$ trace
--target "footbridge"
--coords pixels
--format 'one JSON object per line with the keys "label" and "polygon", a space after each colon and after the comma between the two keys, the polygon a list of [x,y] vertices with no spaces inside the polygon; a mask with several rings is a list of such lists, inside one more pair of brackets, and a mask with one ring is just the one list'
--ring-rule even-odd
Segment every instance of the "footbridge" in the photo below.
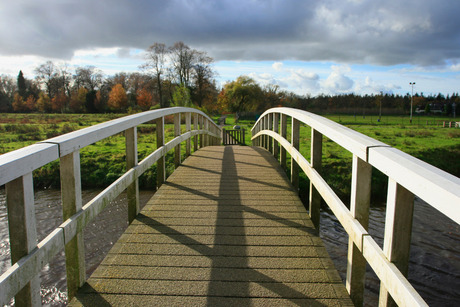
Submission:
{"label": "footbridge", "polygon": [[[366,264],[370,266],[381,281],[379,305],[427,306],[406,278],[411,237],[414,194],[456,222],[460,224],[460,179],[380,142],[312,113],[288,108],[274,108],[263,113],[252,129],[252,146],[220,146],[222,139],[221,129],[203,112],[190,108],[175,107],[135,114],[56,137],[0,156],[0,185],[6,186],[12,267],[0,276],[0,304],[7,304],[14,297],[16,306],[41,306],[39,272],[61,251],[65,252],[69,304],[73,306],[126,305],[288,305],[341,306],[362,305]],[[87,203],[81,203],[80,149],[119,133],[124,133],[126,140],[126,173]],[[129,226],[90,278],[86,278],[85,255],[82,231],[105,207],[123,191],[127,192]],[[32,171],[59,159],[63,216],[63,223],[41,241],[37,242]],[[350,208],[346,207],[321,175],[322,138],[333,141],[351,153],[353,161]],[[320,206],[323,201],[329,207],[349,235],[346,281],[342,282],[318,235],[320,224]],[[383,249],[367,231],[371,190],[371,174],[374,167],[389,177]],[[137,128],[141,123],[156,122],[156,150],[139,162],[137,150]],[[138,178],[155,164],[157,171],[157,192],[141,211],[139,203]],[[300,124],[311,127],[310,160],[300,154]],[[305,207],[298,197],[299,171],[304,171],[310,182],[309,201]],[[165,143],[165,117],[174,117],[174,138]],[[165,155],[173,149],[175,172],[166,179]],[[186,159],[181,162],[182,152],[185,148]],[[283,173],[288,166],[291,174]]]}

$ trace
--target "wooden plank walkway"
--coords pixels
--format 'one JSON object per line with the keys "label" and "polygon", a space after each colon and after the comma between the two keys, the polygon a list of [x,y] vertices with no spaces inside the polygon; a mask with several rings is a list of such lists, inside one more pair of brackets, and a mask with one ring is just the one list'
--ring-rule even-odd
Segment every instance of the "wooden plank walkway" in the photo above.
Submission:
{"label": "wooden plank walkway", "polygon": [[169,178],[145,207],[111,250],[103,262],[71,302],[70,306],[102,306],[106,305],[127,306],[271,306],[275,305],[328,306],[353,306],[345,288],[310,220],[300,200],[277,162],[270,153],[260,148],[236,146],[214,146],[201,149],[188,158]]}

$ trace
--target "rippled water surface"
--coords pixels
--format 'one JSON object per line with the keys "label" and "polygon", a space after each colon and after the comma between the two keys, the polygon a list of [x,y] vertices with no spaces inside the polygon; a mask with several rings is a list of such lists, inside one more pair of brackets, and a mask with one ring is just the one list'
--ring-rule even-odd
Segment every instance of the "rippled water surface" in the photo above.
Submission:
{"label": "rippled water surface", "polygon": [[[409,280],[430,306],[460,306],[460,226],[418,199],[415,204],[409,274]],[[84,231],[87,275],[91,274],[127,226],[127,210],[126,197],[123,193],[105,209]],[[336,218],[330,212],[321,212],[321,229],[320,234],[341,276],[345,280],[348,237]],[[42,302],[49,306],[60,306],[66,303],[65,261],[62,251],[52,262],[44,267],[41,273],[42,289]],[[40,241],[62,222],[62,216],[59,191],[48,190],[35,192],[35,200],[38,234]],[[10,266],[9,242],[4,190],[0,190],[0,273],[6,271]],[[385,216],[384,207],[371,208],[369,231],[379,245],[382,246]],[[366,306],[374,306],[378,304],[379,281],[370,268],[367,269],[365,298]],[[97,190],[83,191],[83,203],[87,202],[99,192]],[[141,190],[141,205],[143,206],[153,193]]]}

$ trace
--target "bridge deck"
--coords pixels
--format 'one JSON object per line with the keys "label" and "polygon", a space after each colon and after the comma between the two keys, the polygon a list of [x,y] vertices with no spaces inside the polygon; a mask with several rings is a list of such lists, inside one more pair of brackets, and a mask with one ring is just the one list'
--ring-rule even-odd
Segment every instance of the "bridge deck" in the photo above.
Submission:
{"label": "bridge deck", "polygon": [[203,148],[187,159],[169,178],[144,208],[115,245],[102,263],[72,301],[71,305],[89,305],[93,306],[110,305],[216,305],[255,306],[284,305],[353,306],[344,286],[310,220],[302,204],[276,160],[265,149],[235,146],[216,146]]}

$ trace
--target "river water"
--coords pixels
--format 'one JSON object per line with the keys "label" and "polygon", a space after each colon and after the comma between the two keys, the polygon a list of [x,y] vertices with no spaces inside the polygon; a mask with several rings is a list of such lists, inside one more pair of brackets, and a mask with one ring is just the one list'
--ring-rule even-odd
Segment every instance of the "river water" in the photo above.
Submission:
{"label": "river water", "polygon": [[[430,306],[460,306],[460,226],[420,200],[416,200],[414,215],[409,273],[409,279],[412,284]],[[126,195],[122,194],[105,209],[84,231],[86,256],[87,276],[91,274],[128,225],[127,220],[127,206]],[[61,306],[67,303],[65,273],[65,261],[62,251],[52,262],[44,267],[41,273],[41,291],[43,304],[49,306]],[[321,215],[321,226],[320,234],[342,278],[345,279],[348,238],[344,230],[331,212],[323,211]],[[35,201],[38,237],[40,241],[62,222],[62,215],[60,201],[60,192],[53,189],[35,192]],[[4,190],[0,190],[0,273],[5,272],[10,266],[9,244],[6,207]],[[382,246],[385,215],[384,207],[371,207],[369,231],[380,246]],[[369,267],[366,277],[365,306],[378,306],[379,280]],[[83,192],[83,203],[87,202],[100,191],[88,190]],[[140,191],[142,207],[154,193],[146,191]]]}

